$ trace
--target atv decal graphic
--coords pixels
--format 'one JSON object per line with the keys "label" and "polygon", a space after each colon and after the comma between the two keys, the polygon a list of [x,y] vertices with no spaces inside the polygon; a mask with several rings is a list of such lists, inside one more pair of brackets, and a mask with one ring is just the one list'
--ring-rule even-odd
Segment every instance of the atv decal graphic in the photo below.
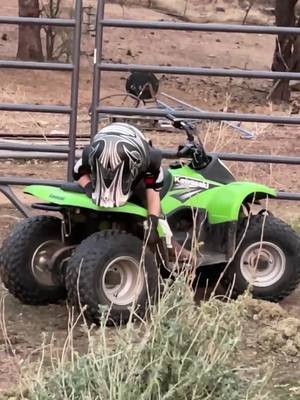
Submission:
{"label": "atv decal graphic", "polygon": [[52,194],[51,195],[50,193],[49,198],[51,198],[55,200],[64,201],[65,199],[65,197]]}
{"label": "atv decal graphic", "polygon": [[198,189],[196,190],[183,192],[179,193],[175,193],[177,192],[171,194],[171,197],[176,198],[174,199],[181,201],[179,202],[184,202],[190,198],[198,194],[204,190],[202,189]]}
{"label": "atv decal graphic", "polygon": [[171,196],[181,202],[184,202],[190,198],[198,194],[211,188],[217,186],[208,183],[208,182],[186,177],[175,176],[174,179],[175,184],[174,185]]}
{"label": "atv decal graphic", "polygon": [[209,187],[209,183],[207,182],[189,178],[175,176],[175,184],[174,188],[178,189],[185,188],[197,188],[199,187],[204,189],[208,189]]}

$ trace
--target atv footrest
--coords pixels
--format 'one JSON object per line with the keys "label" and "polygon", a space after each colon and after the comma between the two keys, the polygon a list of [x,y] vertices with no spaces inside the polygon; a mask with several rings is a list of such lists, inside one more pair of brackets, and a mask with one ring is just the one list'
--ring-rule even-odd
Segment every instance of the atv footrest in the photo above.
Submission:
{"label": "atv footrest", "polygon": [[205,251],[205,252],[201,254],[200,263],[201,266],[207,265],[211,265],[224,263],[228,261],[227,255],[223,253],[220,253],[211,251]]}
{"label": "atv footrest", "polygon": [[31,206],[33,209],[43,210],[46,211],[61,212],[63,211],[63,207],[57,205],[53,205],[48,203],[35,203],[31,204]]}

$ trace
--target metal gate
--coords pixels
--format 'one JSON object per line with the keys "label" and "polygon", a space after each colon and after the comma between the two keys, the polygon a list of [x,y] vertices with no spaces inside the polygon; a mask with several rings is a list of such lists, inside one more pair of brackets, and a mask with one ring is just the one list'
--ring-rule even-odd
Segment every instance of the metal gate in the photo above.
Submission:
{"label": "metal gate", "polygon": [[[99,119],[100,114],[109,114],[113,115],[163,117],[167,115],[168,110],[115,107],[105,107],[100,104],[101,76],[101,71],[113,71],[124,72],[141,71],[168,74],[199,76],[268,79],[277,79],[300,80],[300,73],[212,68],[197,68],[170,66],[121,64],[103,62],[103,33],[105,28],[110,27],[187,31],[193,31],[260,34],[278,34],[283,33],[300,34],[300,28],[290,28],[284,27],[195,23],[143,21],[133,20],[111,19],[105,18],[105,0],[99,0],[97,10],[94,61],[93,88],[91,130],[91,138],[95,135],[98,129]],[[75,158],[80,58],[80,43],[82,12],[82,0],[76,0],[75,18],[70,19],[27,18],[13,17],[0,17],[0,24],[25,24],[46,25],[70,27],[74,29],[73,44],[73,64],[12,61],[0,61],[0,67],[6,68],[69,71],[72,75],[71,99],[69,106],[47,106],[24,104],[6,104],[0,103],[0,111],[23,111],[66,114],[70,116],[69,133],[69,146],[50,145],[0,144],[0,150],[18,150],[26,152],[34,150],[39,152],[54,153],[68,156],[68,167],[67,176],[70,181]],[[284,117],[253,114],[218,112],[176,111],[173,116],[180,118],[185,118],[216,121],[242,121],[270,123],[300,124],[300,117]],[[40,183],[58,186],[63,182],[56,180],[44,180],[15,177],[0,177],[0,191],[27,217],[28,211],[10,189],[10,185],[23,185]],[[224,160],[281,164],[300,165],[300,157],[290,157],[253,154],[249,155],[225,153],[214,153]],[[300,193],[279,192],[278,198],[288,200],[300,200]],[[164,151],[164,158],[176,158],[176,153],[171,151]]]}
{"label": "metal gate", "polygon": [[[124,64],[109,63],[103,62],[103,32],[106,27],[183,31],[193,31],[239,33],[258,34],[278,34],[283,33],[300,34],[300,28],[288,27],[241,25],[202,23],[191,23],[156,21],[144,21],[125,19],[105,19],[105,0],[99,0],[96,18],[96,37],[94,59],[94,73],[93,88],[91,138],[97,133],[100,114],[109,114],[127,116],[136,116],[165,117],[170,111],[159,109],[149,109],[117,107],[105,107],[100,104],[101,78],[101,71],[110,71],[127,72],[140,71],[156,73],[197,76],[224,77],[244,78],[300,80],[300,73],[288,72],[278,72],[251,70],[208,68],[198,68],[171,66]],[[270,116],[266,115],[220,112],[176,111],[172,115],[179,118],[186,118],[203,120],[220,121],[261,122],[265,123],[300,124],[300,117]],[[261,155],[249,155],[226,153],[214,153],[224,160],[250,162],[281,164],[300,165],[300,157],[292,157]],[[300,200],[300,193],[279,192],[278,198],[288,200]],[[164,158],[175,158],[177,153],[170,151],[164,151]]]}
{"label": "metal gate", "polygon": [[[72,75],[71,83],[70,104],[67,106],[61,106],[12,103],[0,103],[0,111],[23,112],[33,112],[69,115],[69,129],[68,146],[46,145],[30,145],[11,143],[0,143],[0,150],[16,150],[24,152],[29,152],[33,150],[38,152],[57,153],[68,155],[68,163],[67,176],[68,180],[72,180],[72,171],[75,159],[77,121],[78,99],[79,74],[80,68],[80,46],[81,32],[82,10],[82,0],[76,0],[75,7],[75,17],[70,19],[33,18],[15,17],[6,17],[0,16],[0,24],[10,24],[19,25],[23,24],[57,26],[73,28],[73,63],[67,63],[28,62],[22,61],[10,61],[0,60],[0,68],[26,69],[37,70],[60,71],[69,71]],[[28,216],[28,210],[11,190],[10,185],[22,185],[43,183],[57,186],[61,184],[61,181],[49,181],[17,177],[0,177],[0,190],[18,209],[23,215]]]}

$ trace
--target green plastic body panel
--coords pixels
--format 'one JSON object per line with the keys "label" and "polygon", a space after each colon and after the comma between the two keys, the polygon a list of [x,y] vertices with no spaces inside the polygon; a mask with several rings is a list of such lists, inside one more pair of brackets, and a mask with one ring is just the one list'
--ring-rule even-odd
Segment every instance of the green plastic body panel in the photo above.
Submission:
{"label": "green plastic body panel", "polygon": [[[255,193],[260,195],[260,198],[269,196],[276,197],[276,191],[264,185],[250,182],[233,182],[225,185],[212,181],[206,179],[198,172],[186,165],[179,168],[169,170],[173,177],[175,184],[161,201],[163,214],[168,215],[173,213],[178,209],[183,207],[204,209],[207,210],[209,223],[214,224],[223,223],[238,220],[241,206],[247,197]],[[99,207],[94,204],[92,200],[82,193],[64,191],[59,188],[55,187],[39,185],[33,185],[26,188],[25,192],[53,204],[91,209],[101,212],[108,212],[133,214],[142,217],[147,217],[147,210],[139,206],[129,202],[122,207],[108,208]],[[185,187],[176,188],[176,181],[180,178],[187,178],[187,182]],[[189,186],[189,180],[197,181],[198,189]],[[181,194],[186,200],[179,199]]]}
{"label": "green plastic body panel", "polygon": [[241,206],[248,196],[256,193],[265,195],[263,197],[269,196],[276,197],[276,191],[264,185],[250,182],[233,182],[225,185],[205,179],[201,174],[187,166],[181,168],[169,169],[176,182],[176,177],[182,177],[196,180],[208,184],[211,188],[199,192],[198,194],[194,195],[185,201],[181,201],[176,198],[176,194],[184,194],[191,190],[190,188],[182,189],[177,189],[173,187],[164,198],[162,201],[162,206],[163,212],[167,215],[172,213],[177,209],[184,207],[198,208],[207,210],[208,214],[208,219],[211,224],[223,223],[238,220]]}
{"label": "green plastic body panel", "polygon": [[147,217],[147,210],[139,206],[129,202],[125,205],[121,207],[109,208],[105,208],[97,206],[90,198],[83,193],[80,193],[64,191],[59,188],[50,186],[36,185],[32,185],[25,188],[24,192],[32,195],[53,204],[64,206],[68,206],[84,208],[95,210],[101,212],[106,212],[125,213],[132,214],[143,217]]}

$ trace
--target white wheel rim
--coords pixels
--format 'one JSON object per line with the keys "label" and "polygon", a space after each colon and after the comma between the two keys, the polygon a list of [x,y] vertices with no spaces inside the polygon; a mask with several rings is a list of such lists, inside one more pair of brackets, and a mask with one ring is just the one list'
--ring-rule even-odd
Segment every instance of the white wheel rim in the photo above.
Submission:
{"label": "white wheel rim", "polygon": [[263,241],[254,243],[246,248],[242,254],[240,261],[240,269],[244,279],[254,286],[264,288],[268,287],[278,282],[284,274],[286,269],[286,257],[282,249],[275,244],[270,242]]}
{"label": "white wheel rim", "polygon": [[138,261],[132,257],[126,256],[115,258],[110,262],[105,269],[102,279],[101,284],[105,294],[109,301],[116,305],[122,306],[129,305],[136,301],[144,286],[145,282],[144,272],[142,267]]}
{"label": "white wheel rim", "polygon": [[52,272],[50,269],[50,261],[54,253],[62,248],[63,244],[57,240],[50,240],[41,244],[35,251],[32,257],[31,262],[31,268],[33,275],[38,282],[43,285],[55,287],[57,284],[53,278]]}

